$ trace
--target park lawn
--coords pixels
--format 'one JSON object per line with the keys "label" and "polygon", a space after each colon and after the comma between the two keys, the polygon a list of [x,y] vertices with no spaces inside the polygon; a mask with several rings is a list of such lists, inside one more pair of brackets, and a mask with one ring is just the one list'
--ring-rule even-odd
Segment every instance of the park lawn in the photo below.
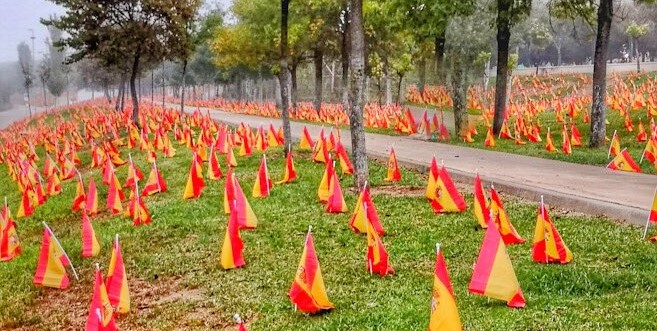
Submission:
{"label": "park lawn", "polygon": [[[17,220],[24,254],[9,263],[0,263],[0,328],[9,329],[23,326],[22,330],[42,330],[81,329],[86,318],[92,287],[94,264],[99,263],[105,275],[114,234],[119,232],[132,298],[131,314],[118,319],[119,328],[125,330],[186,330],[235,329],[232,315],[239,312],[252,330],[422,330],[428,326],[436,242],[440,242],[452,280],[462,321],[466,330],[556,330],[657,329],[654,312],[657,307],[652,291],[657,285],[657,250],[653,244],[640,240],[641,230],[635,227],[615,223],[602,217],[589,217],[552,210],[552,218],[576,258],[571,265],[540,265],[532,262],[530,244],[536,217],[536,204],[504,196],[507,210],[518,231],[529,243],[507,248],[527,301],[526,309],[509,309],[503,303],[467,293],[467,286],[484,232],[477,229],[471,209],[461,214],[434,215],[423,196],[425,176],[403,169],[403,182],[396,184],[384,184],[385,168],[378,163],[370,162],[370,176],[373,187],[373,199],[387,233],[383,238],[397,275],[382,278],[368,275],[365,264],[366,238],[351,232],[348,226],[349,214],[328,215],[317,201],[316,191],[324,167],[309,161],[310,153],[296,152],[294,157],[299,180],[289,185],[276,185],[267,199],[249,199],[259,222],[258,229],[242,232],[246,268],[225,271],[217,264],[227,220],[222,208],[223,181],[209,182],[198,200],[181,200],[191,158],[191,153],[182,146],[174,158],[157,160],[170,191],[144,198],[154,220],[150,226],[133,227],[128,219],[103,213],[91,219],[102,247],[99,257],[84,260],[80,258],[80,215],[71,213],[70,206],[75,189],[74,182],[64,183],[64,194],[50,199],[29,218]],[[286,295],[298,265],[304,238],[309,225],[313,226],[315,243],[329,297],[336,306],[336,310],[317,316],[307,316],[294,311]],[[47,222],[63,244],[80,275],[80,281],[71,280],[71,288],[64,291],[34,287],[31,283],[42,234],[41,220]],[[237,178],[249,197],[260,158],[258,152],[249,157],[238,157]],[[269,171],[274,180],[280,178],[284,162],[281,150],[276,148],[267,152]],[[15,213],[19,197],[14,183],[3,173],[0,183]],[[352,178],[343,176],[341,182],[350,211],[357,197],[351,189]],[[100,171],[84,169],[85,182],[92,175],[100,187],[100,205],[104,206],[107,188],[100,183]],[[149,168],[142,152],[133,151],[135,161],[146,176]],[[470,207],[472,203],[471,185],[460,187]],[[127,166],[117,170],[122,183],[126,179]],[[89,152],[80,152],[83,164],[89,164]]]}

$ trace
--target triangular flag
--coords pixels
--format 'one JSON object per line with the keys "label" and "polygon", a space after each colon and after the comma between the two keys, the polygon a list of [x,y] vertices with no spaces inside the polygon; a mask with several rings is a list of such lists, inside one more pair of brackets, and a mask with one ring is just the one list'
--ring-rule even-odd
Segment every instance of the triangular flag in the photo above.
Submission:
{"label": "triangular flag", "polygon": [[112,306],[111,306],[105,284],[100,271],[97,267],[95,274],[94,287],[88,315],[85,326],[85,331],[112,331],[117,330],[114,319]]}
{"label": "triangular flag", "polygon": [[475,178],[474,187],[474,208],[473,208],[475,216],[480,226],[485,229],[490,219],[490,209],[487,198],[485,196],[482,183],[478,173],[477,173]]}
{"label": "triangular flag", "polygon": [[90,215],[94,215],[98,213],[98,194],[95,182],[93,178],[90,178],[88,189],[86,196],[86,201],[84,207],[86,213]]}
{"label": "triangular flag", "polygon": [[151,171],[142,191],[142,196],[149,196],[157,193],[166,192],[167,190],[167,185],[155,162],[153,162]]}
{"label": "triangular flag", "polygon": [[242,253],[244,247],[239,230],[239,225],[236,211],[231,212],[231,213],[228,221],[220,256],[220,263],[224,269],[232,269],[241,267],[245,265]]}
{"label": "triangular flag", "polygon": [[111,258],[106,279],[107,289],[110,302],[115,311],[120,314],[127,314],[130,310],[130,298],[126,272],[119,241],[118,235],[116,235],[113,245]]}
{"label": "triangular flag", "polygon": [[185,190],[183,195],[183,199],[198,198],[201,194],[204,187],[204,182],[202,176],[202,170],[201,163],[196,153],[194,153],[192,160]]}
{"label": "triangular flag", "polygon": [[44,226],[44,229],[39,257],[35,274],[33,279],[33,283],[38,286],[53,287],[53,288],[66,289],[69,285],[69,278],[65,268],[66,266],[70,265],[70,260],[53,234],[47,226]]}
{"label": "triangular flag", "polygon": [[476,262],[468,290],[472,293],[506,301],[509,307],[520,308],[525,307],[525,301],[518,281],[500,233],[495,224],[491,222],[488,227]]}
{"label": "triangular flag", "polygon": [[97,256],[100,250],[100,246],[96,237],[95,232],[89,219],[87,214],[83,211],[82,220],[82,257],[93,257]]}
{"label": "triangular flag", "polygon": [[296,171],[291,151],[288,151],[287,154],[286,158],[286,162],[283,177],[283,179],[275,183],[278,184],[283,184],[290,183],[296,179]]}
{"label": "triangular flag", "polygon": [[571,251],[567,248],[555,226],[550,219],[544,204],[542,202],[539,206],[536,225],[534,234],[532,250],[532,257],[535,262],[542,263],[558,263],[565,264],[571,262],[573,258]]}
{"label": "triangular flag", "polygon": [[387,162],[387,175],[385,179],[383,180],[387,181],[391,181],[395,182],[401,180],[401,174],[398,165],[397,158],[395,152],[393,148],[390,149],[388,164]]}
{"label": "triangular flag", "polygon": [[319,312],[322,310],[329,310],[334,308],[333,304],[329,301],[326,291],[319,263],[314,246],[311,230],[309,229],[305,242],[300,262],[291,287],[288,294],[292,303],[302,312],[311,314]]}
{"label": "triangular flag", "polygon": [[436,262],[434,272],[434,278],[432,294],[430,321],[428,331],[462,331],[462,327],[459,316],[455,298],[444,258],[439,245],[437,245]]}
{"label": "triangular flag", "polygon": [[370,226],[380,235],[384,235],[385,232],[381,224],[376,208],[371,199],[369,192],[369,188],[366,186],[361,192],[349,222],[350,228],[356,233],[366,233],[368,228],[368,221]]}
{"label": "triangular flag", "polygon": [[263,153],[263,155],[259,169],[257,173],[255,181],[252,192],[252,197],[259,198],[265,197],[269,196],[272,183],[271,179],[269,177],[267,166],[266,157]]}
{"label": "triangular flag", "polygon": [[0,261],[9,261],[21,254],[20,242],[17,234],[15,221],[13,219],[5,198],[5,203],[0,216]]}
{"label": "triangular flag", "polygon": [[443,166],[440,170],[435,186],[435,191],[434,193],[435,199],[431,200],[431,205],[435,213],[456,212],[463,212],[467,207],[464,199],[460,194],[457,189],[445,167]]}
{"label": "triangular flag", "polygon": [[[389,274],[394,274],[394,270],[389,263],[389,257],[384,245],[379,235],[372,225],[366,219],[367,244],[368,244],[366,257],[367,261],[367,266],[370,273],[376,273],[382,276],[385,276]],[[367,208],[365,203],[362,208]]]}
{"label": "triangular flag", "polygon": [[497,192],[492,186],[490,192],[491,197],[490,210],[492,220],[497,226],[505,244],[508,245],[524,243],[525,240],[518,234],[511,222],[504,208],[502,201]]}
{"label": "triangular flag", "polygon": [[641,169],[636,163],[628,152],[625,147],[607,166],[608,169],[625,171],[630,172],[635,172],[640,173]]}
{"label": "triangular flag", "polygon": [[326,207],[326,211],[330,213],[338,213],[347,212],[348,210],[340,185],[339,180],[335,171],[334,170],[331,176],[329,194]]}
{"label": "triangular flag", "polygon": [[334,171],[334,166],[332,161],[330,162],[326,162],[325,169],[320,183],[318,189],[318,197],[320,202],[327,202],[329,197],[330,191],[330,184],[332,179],[332,175]]}

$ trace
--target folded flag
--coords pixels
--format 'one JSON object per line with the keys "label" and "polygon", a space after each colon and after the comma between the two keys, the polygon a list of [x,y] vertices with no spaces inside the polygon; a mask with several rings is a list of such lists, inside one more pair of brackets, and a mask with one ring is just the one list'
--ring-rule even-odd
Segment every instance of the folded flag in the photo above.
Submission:
{"label": "folded flag", "polygon": [[462,327],[459,316],[454,293],[443,255],[440,249],[440,245],[436,244],[436,260],[434,272],[434,278],[431,303],[431,310],[429,326],[429,331],[462,331]]}

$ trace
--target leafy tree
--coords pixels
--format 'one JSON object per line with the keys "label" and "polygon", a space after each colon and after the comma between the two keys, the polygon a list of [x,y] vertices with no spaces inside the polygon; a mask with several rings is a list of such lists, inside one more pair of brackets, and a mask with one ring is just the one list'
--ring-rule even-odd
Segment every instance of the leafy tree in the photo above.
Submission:
{"label": "leafy tree", "polygon": [[50,73],[48,78],[46,81],[46,85],[51,94],[56,98],[62,95],[67,86],[67,78],[66,76],[68,68],[66,68],[64,50],[58,48],[54,45],[61,41],[62,37],[62,31],[53,26],[49,26],[48,29],[50,37],[50,42],[45,42],[48,50],[48,64]]}
{"label": "leafy tree", "polygon": [[647,34],[649,30],[649,24],[637,24],[636,22],[632,22],[626,28],[625,32],[628,37],[632,38],[634,45],[636,58],[637,68],[637,72],[640,72],[640,58],[639,45],[638,40]]}
{"label": "leafy tree", "polygon": [[44,106],[48,106],[47,100],[46,83],[50,78],[51,74],[51,70],[50,61],[48,57],[44,57],[40,63],[37,69],[37,75],[40,82],[41,82],[43,95],[43,100]]}
{"label": "leafy tree", "polygon": [[23,87],[26,91],[28,103],[28,109],[30,117],[32,116],[31,102],[30,95],[30,89],[33,84],[33,61],[31,51],[29,47],[25,42],[21,42],[17,48],[18,54],[19,64],[23,78]]}
{"label": "leafy tree", "polygon": [[190,23],[195,16],[201,0],[174,1],[164,0],[49,0],[65,9],[66,13],[61,17],[42,20],[45,25],[56,27],[67,34],[56,46],[73,48],[74,52],[68,58],[68,62],[75,62],[85,58],[97,58],[104,67],[117,69],[130,75],[129,81],[133,107],[133,120],[138,125],[139,104],[135,82],[140,73],[146,68],[154,65],[164,59],[179,59],[187,56],[190,45],[188,30]]}

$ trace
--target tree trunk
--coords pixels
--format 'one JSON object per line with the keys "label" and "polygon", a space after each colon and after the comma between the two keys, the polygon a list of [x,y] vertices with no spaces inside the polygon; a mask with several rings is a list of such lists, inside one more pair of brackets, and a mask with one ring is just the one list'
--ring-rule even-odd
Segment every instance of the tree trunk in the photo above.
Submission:
{"label": "tree trunk", "polygon": [[30,90],[29,86],[26,86],[26,90],[28,102],[28,107],[29,117],[32,118],[32,111],[30,95]]}
{"label": "tree trunk", "polygon": [[138,128],[141,128],[139,121],[139,103],[136,86],[135,85],[139,69],[140,55],[140,49],[138,48],[135,54],[133,62],[132,71],[130,79],[130,88],[132,99],[133,107],[132,111],[133,121]]}
{"label": "tree trunk", "polygon": [[151,71],[151,107],[154,108],[154,71]]}
{"label": "tree trunk", "polygon": [[403,77],[404,75],[400,73],[398,75],[397,95],[397,103],[401,105],[402,101],[402,87]]}
{"label": "tree trunk", "polygon": [[288,76],[288,67],[287,63],[288,59],[288,24],[289,0],[281,0],[281,34],[280,53],[281,57],[279,78],[281,91],[281,101],[282,105],[281,110],[281,116],[283,127],[285,145],[284,149],[286,153],[291,152],[291,143],[292,139],[291,134],[291,130],[289,118],[288,91],[288,84],[287,80]]}
{"label": "tree trunk", "polygon": [[606,100],[606,65],[608,46],[613,15],[613,0],[601,0],[597,13],[597,32],[595,44],[593,81],[591,117],[591,133],[589,143],[589,147],[597,147],[604,146],[606,133],[605,116]]}
{"label": "tree trunk", "polygon": [[459,57],[455,57],[453,62],[452,85],[452,92],[453,106],[455,130],[458,136],[463,137],[467,132],[468,128],[467,99],[467,90],[468,86],[467,81],[467,74],[463,71],[465,70],[464,65]]}
{"label": "tree trunk", "polygon": [[419,69],[418,67],[419,72],[419,76],[418,91],[422,94],[424,93],[426,81],[426,59],[422,57],[419,61]]}
{"label": "tree trunk", "polygon": [[44,98],[44,107],[47,108],[47,98],[46,85],[44,80],[42,83],[43,94]]}
{"label": "tree trunk", "polygon": [[390,75],[389,68],[388,58],[386,56],[384,59],[384,65],[383,69],[384,69],[385,90],[386,100],[385,104],[388,105],[392,104],[392,84]]}
{"label": "tree trunk", "polygon": [[298,64],[293,61],[290,71],[291,79],[291,94],[292,110],[295,114],[297,110],[298,95],[297,94],[298,89],[297,74],[297,72]]}
{"label": "tree trunk", "polygon": [[165,106],[166,89],[165,78],[165,65],[163,60],[162,65],[162,78],[161,76],[162,82],[162,108],[166,107]]}
{"label": "tree trunk", "polygon": [[497,135],[501,129],[504,119],[506,106],[507,94],[508,60],[509,56],[510,24],[510,8],[512,4],[512,0],[497,0],[497,5],[498,11],[496,20],[497,30],[497,66],[496,87],[494,111],[493,132]]}
{"label": "tree trunk", "polygon": [[341,57],[342,69],[342,107],[346,112],[349,108],[349,51],[351,42],[350,37],[350,13],[349,4],[346,4],[344,10],[345,14],[344,23],[344,29],[342,37]]}
{"label": "tree trunk", "polygon": [[[115,108],[116,111],[122,111],[122,103],[124,87],[125,84],[124,83],[125,79],[123,75],[121,77],[121,82],[119,88],[117,92]],[[92,91],[92,100],[93,98],[93,89]]]}
{"label": "tree trunk", "polygon": [[186,81],[186,79],[187,59],[183,59],[182,76],[182,85],[181,92],[180,111],[181,116],[184,112],[185,95]]}
{"label": "tree trunk", "polygon": [[323,54],[322,50],[318,48],[319,49],[315,49],[314,59],[315,73],[315,86],[314,105],[315,112],[319,112],[322,103],[323,89]]}
{"label": "tree trunk", "polygon": [[638,39],[636,39],[634,44],[635,44],[636,55],[637,73],[640,73],[640,59],[639,46]]}
{"label": "tree trunk", "polygon": [[349,114],[352,148],[352,155],[354,162],[354,183],[357,188],[362,188],[368,180],[368,167],[365,136],[363,118],[363,110],[365,102],[365,82],[366,78],[365,67],[365,42],[362,7],[363,7],[363,0],[351,0],[351,41],[350,68],[351,66],[350,79],[349,99],[350,109]]}
{"label": "tree trunk", "polygon": [[560,43],[557,45],[556,43],[555,46],[557,53],[557,66],[561,66],[562,64],[562,44]]}
{"label": "tree trunk", "polygon": [[435,55],[435,61],[436,73],[438,78],[440,82],[445,83],[446,79],[445,78],[446,74],[443,61],[444,57],[446,37],[446,26],[441,30],[442,32],[434,39]]}

